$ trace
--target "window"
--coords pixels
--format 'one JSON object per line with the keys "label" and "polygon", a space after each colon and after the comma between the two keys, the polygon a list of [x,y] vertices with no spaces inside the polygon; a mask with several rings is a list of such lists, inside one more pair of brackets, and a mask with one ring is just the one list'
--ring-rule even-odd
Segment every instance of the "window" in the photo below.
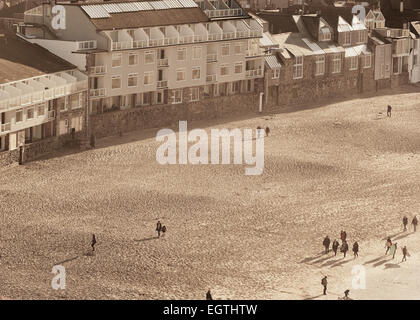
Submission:
{"label": "window", "polygon": [[350,66],[349,65],[349,70],[357,70],[358,66],[358,56],[353,56],[349,58]]}
{"label": "window", "polygon": [[320,34],[320,41],[327,41],[331,40],[331,33],[328,27],[323,27],[322,29],[321,27]]}
{"label": "window", "polygon": [[16,123],[19,122],[23,121],[23,110],[20,110],[16,111]]}
{"label": "window", "polygon": [[145,54],[145,62],[146,64],[150,64],[154,63],[155,59],[155,52],[153,51],[146,51]]}
{"label": "window", "polygon": [[234,72],[235,74],[239,74],[243,72],[243,63],[241,62],[236,62],[234,65]]}
{"label": "window", "polygon": [[220,72],[222,76],[225,76],[229,74],[229,66],[226,64],[225,64],[221,66]]}
{"label": "window", "polygon": [[187,49],[185,48],[179,48],[177,51],[177,59],[178,61],[182,61],[186,60],[186,53]]}
{"label": "window", "polygon": [[113,68],[120,67],[122,62],[122,54],[120,53],[118,54],[112,54],[112,66]]}
{"label": "window", "polygon": [[366,68],[370,68],[371,66],[371,54],[365,54],[362,59],[363,63],[363,67]]}
{"label": "window", "polygon": [[65,120],[60,120],[59,125],[59,135],[67,134],[68,133],[69,121],[68,119],[63,119]]}
{"label": "window", "polygon": [[155,103],[158,104],[163,104],[164,102],[164,92],[161,90],[156,92]]}
{"label": "window", "polygon": [[144,85],[151,85],[152,83],[152,72],[144,72]]}
{"label": "window", "polygon": [[200,59],[202,55],[202,47],[196,46],[198,47],[193,47],[193,59]]}
{"label": "window", "polygon": [[68,99],[68,104],[69,104],[71,109],[75,109],[80,108],[82,107],[83,95],[84,94],[80,93],[78,94],[74,94],[69,96]]}
{"label": "window", "polygon": [[345,32],[343,35],[343,45],[350,45],[351,43],[351,33],[349,32]]}
{"label": "window", "polygon": [[232,91],[231,89],[232,94],[236,94],[240,92],[240,87],[241,81],[236,81],[232,83]]}
{"label": "window", "polygon": [[138,63],[138,54],[133,53],[129,53],[128,57],[129,63],[129,65],[137,65]]}
{"label": "window", "polygon": [[67,108],[66,97],[62,97],[57,99],[58,110],[61,112],[63,112],[67,110]]}
{"label": "window", "polygon": [[199,80],[201,76],[200,69],[200,67],[196,67],[192,69],[192,79],[195,80]]}
{"label": "window", "polygon": [[28,121],[29,119],[33,119],[34,117],[34,108],[28,108],[27,111],[27,117]]}
{"label": "window", "polygon": [[274,79],[278,79],[280,76],[280,68],[275,68],[274,70],[273,68],[272,74],[272,78]]}
{"label": "window", "polygon": [[133,73],[128,75],[128,87],[136,87],[138,82],[138,75],[137,73]]}
{"label": "window", "polygon": [[315,76],[317,76],[324,75],[325,71],[325,57],[323,54],[322,56],[318,56],[316,57],[315,66]]}
{"label": "window", "polygon": [[393,73],[396,74],[400,74],[402,70],[402,61],[401,57],[394,57],[393,60]]}
{"label": "window", "polygon": [[235,50],[235,55],[239,55],[243,53],[243,43],[236,43],[235,45],[234,52]]}
{"label": "window", "polygon": [[179,81],[184,81],[185,79],[185,73],[186,75],[185,69],[177,69],[176,72],[176,80]]}
{"label": "window", "polygon": [[83,117],[81,116],[75,116],[71,118],[71,128],[76,132],[82,131],[83,123]]}
{"label": "window", "polygon": [[222,56],[226,56],[230,55],[230,44],[226,44],[222,45]]}
{"label": "window", "polygon": [[332,73],[340,73],[341,71],[341,54],[334,54],[332,58]]}
{"label": "window", "polygon": [[182,90],[175,90],[173,93],[172,100],[173,98],[173,104],[183,103],[182,102]]}
{"label": "window", "polygon": [[112,89],[117,89],[121,88],[121,76],[112,76]]}
{"label": "window", "polygon": [[367,37],[367,33],[363,30],[359,30],[358,33],[357,41],[358,43],[362,43],[366,42]]}
{"label": "window", "polygon": [[39,107],[38,105],[37,112],[38,112],[38,116],[44,116],[45,114],[45,105],[40,105]]}
{"label": "window", "polygon": [[303,56],[299,56],[295,57],[295,62],[293,70],[293,79],[298,79],[303,78]]}
{"label": "window", "polygon": [[190,101],[199,101],[199,88],[197,87],[195,88],[191,88],[190,91]]}

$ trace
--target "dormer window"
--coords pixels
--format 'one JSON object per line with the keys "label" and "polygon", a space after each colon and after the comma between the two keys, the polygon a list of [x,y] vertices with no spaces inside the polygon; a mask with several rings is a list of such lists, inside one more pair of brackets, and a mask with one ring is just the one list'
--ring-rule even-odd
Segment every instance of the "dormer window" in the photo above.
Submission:
{"label": "dormer window", "polygon": [[327,41],[331,40],[331,33],[329,28],[325,27],[323,28],[321,28],[320,31],[319,41]]}

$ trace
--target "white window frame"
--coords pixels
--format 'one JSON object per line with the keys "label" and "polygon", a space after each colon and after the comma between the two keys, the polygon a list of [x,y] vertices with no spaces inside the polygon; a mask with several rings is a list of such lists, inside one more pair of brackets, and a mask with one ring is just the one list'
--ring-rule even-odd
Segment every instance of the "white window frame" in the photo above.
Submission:
{"label": "white window frame", "polygon": [[[341,54],[339,53],[337,53],[333,55],[332,60],[332,74],[336,74],[341,72],[342,62]],[[338,67],[338,70],[335,68]]]}
{"label": "white window frame", "polygon": [[[164,90],[157,90],[155,96],[155,103],[158,104],[163,104],[164,102]],[[159,92],[161,94],[162,100],[163,101],[158,101]]]}
{"label": "white window frame", "polygon": [[[120,53],[116,53],[112,54],[112,59],[111,64],[112,68],[117,68],[121,67],[122,63],[122,54]],[[115,65],[114,67],[114,61],[119,61],[119,65]]]}
{"label": "white window frame", "polygon": [[[26,119],[29,120],[34,119],[35,117],[35,111],[34,107],[30,107],[26,109]],[[33,117],[29,118],[29,111],[32,110],[32,116]]]}
{"label": "white window frame", "polygon": [[[150,51],[145,51],[144,56],[144,63],[147,64],[154,64],[156,59],[156,52],[152,50],[148,50]],[[150,57],[152,57],[151,61],[148,62],[148,57],[152,56]]]}
{"label": "white window frame", "polygon": [[[172,104],[178,104],[182,103],[183,94],[183,90],[181,89],[176,89],[178,90],[174,90],[173,93],[172,100]],[[179,93],[180,93],[180,99],[178,102],[176,99],[176,94]]]}
{"label": "white window frame", "polygon": [[[45,113],[46,105],[42,104],[40,105],[38,105],[37,108],[37,117],[45,116]],[[42,108],[43,112],[42,114],[40,114],[39,110],[41,110]]]}
{"label": "white window frame", "polygon": [[[330,41],[332,37],[331,32],[331,31],[328,27],[325,27],[321,28],[319,32],[320,32],[321,38],[320,36],[320,41]],[[322,32],[322,31],[324,29],[329,31],[325,33]]]}
{"label": "white window frame", "polygon": [[358,56],[353,56],[349,57],[350,67],[349,65],[349,70],[357,70],[358,68]]}
{"label": "white window frame", "polygon": [[350,45],[351,43],[351,32],[347,31],[348,32],[344,32],[343,35],[343,45]]}
{"label": "white window frame", "polygon": [[[393,57],[392,60],[392,72],[394,75],[401,74],[402,72],[402,57]],[[394,59],[398,59],[398,70],[397,72],[393,71],[395,70],[394,67]]]}
{"label": "white window frame", "polygon": [[[241,42],[237,43],[235,43],[234,50],[235,55],[242,55],[243,53],[244,44]],[[239,47],[239,52],[237,52],[237,48]]]}
{"label": "white window frame", "polygon": [[[136,53],[129,53],[128,56],[128,65],[131,66],[135,66],[139,64],[139,55]],[[131,64],[130,61],[130,57],[135,57],[135,63]]]}
{"label": "white window frame", "polygon": [[[199,98],[200,92],[199,87],[192,87],[194,88],[190,88],[190,100],[191,102],[198,101],[200,100],[200,96]],[[193,98],[193,91],[197,92],[196,93],[196,97],[198,98],[194,99]]]}
{"label": "white window frame", "polygon": [[[178,48],[177,51],[177,61],[186,61],[187,57],[187,48],[185,47],[181,48]],[[182,51],[183,59],[181,56],[181,60],[179,54],[181,53]]]}
{"label": "white window frame", "polygon": [[[176,81],[179,82],[186,81],[186,69],[184,68],[178,68],[180,69],[176,69]],[[183,79],[179,79],[178,76],[180,74],[184,75],[182,76]]]}
{"label": "white window frame", "polygon": [[[371,68],[372,64],[372,54],[368,53],[370,54],[365,54],[363,57],[363,68]],[[368,61],[369,63],[367,64],[366,62]]]}
{"label": "white window frame", "polygon": [[[230,44],[228,43],[224,44],[221,47],[221,56],[229,56],[230,54]],[[228,52],[227,54],[224,54],[224,49],[227,48]]]}
{"label": "white window frame", "polygon": [[[295,58],[295,62],[293,66],[293,79],[299,79],[303,78],[303,56],[296,56]],[[298,70],[299,71],[300,69],[300,74],[299,74]]]}
{"label": "white window frame", "polygon": [[[242,74],[244,69],[243,66],[243,62],[235,62],[234,65],[234,74]],[[236,72],[236,68],[239,66],[241,67],[241,71],[240,72]]]}
{"label": "white window frame", "polygon": [[[122,86],[121,75],[115,75],[111,77],[111,89],[113,90],[117,89],[121,89]],[[120,86],[118,87],[114,87],[113,84],[113,80],[116,80],[114,79],[119,79],[120,83]]]}
{"label": "white window frame", "polygon": [[[138,73],[129,73],[127,79],[127,87],[131,88],[139,86],[138,85]],[[136,79],[136,84],[134,85],[130,85],[130,79],[131,79],[134,78]]]}
{"label": "white window frame", "polygon": [[198,60],[201,59],[202,55],[202,47],[200,46],[194,46],[193,49],[192,59],[194,60]]}
{"label": "white window frame", "polygon": [[[200,80],[201,78],[201,68],[199,67],[193,67],[192,70],[191,75],[191,79],[194,80]],[[198,69],[198,73],[199,77],[198,78],[194,77],[194,71],[197,71]]]}
{"label": "white window frame", "polygon": [[[315,61],[315,76],[321,76],[325,74],[325,55],[318,55],[320,56],[316,56]],[[322,72],[320,71],[321,69],[322,71]]]}
{"label": "white window frame", "polygon": [[[143,78],[143,84],[146,85],[152,85],[153,81],[153,72],[151,71],[146,71],[145,73],[144,71]],[[146,83],[146,79],[149,78],[150,80],[150,82]]]}
{"label": "white window frame", "polygon": [[274,68],[272,71],[272,79],[279,79],[280,77],[280,68]]}
{"label": "white window frame", "polygon": [[[23,109],[18,109],[20,110],[16,110],[15,117],[15,123],[18,123],[24,121],[24,116],[23,118],[24,114]],[[21,113],[21,120],[18,121],[17,118],[18,120],[17,114],[20,113]]]}
{"label": "white window frame", "polygon": [[[229,64],[222,64],[220,67],[220,75],[223,76],[229,76],[229,72],[230,72],[229,68]],[[222,70],[225,69],[227,70],[226,74],[223,74]]]}

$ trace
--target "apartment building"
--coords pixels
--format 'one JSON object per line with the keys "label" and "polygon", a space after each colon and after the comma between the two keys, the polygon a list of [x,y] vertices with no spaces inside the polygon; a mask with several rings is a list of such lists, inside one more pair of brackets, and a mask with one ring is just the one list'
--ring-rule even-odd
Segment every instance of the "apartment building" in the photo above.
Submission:
{"label": "apartment building", "polygon": [[410,82],[415,83],[420,82],[420,21],[415,21],[410,23],[410,27],[411,35],[413,40],[412,45],[413,48],[411,58],[409,61],[409,67],[410,75],[409,73]]}
{"label": "apartment building", "polygon": [[254,92],[256,88],[255,83],[262,80],[264,73],[264,56],[258,44],[263,32],[262,25],[245,12],[235,0],[165,0],[161,1],[109,1],[102,3],[60,3],[71,18],[66,20],[66,30],[54,30],[51,25],[53,17],[50,4],[45,4],[25,13],[24,33],[27,40],[38,44],[63,57],[88,73],[89,79],[90,113],[94,114],[112,110],[120,110],[153,105],[171,105],[195,103],[222,96],[239,94],[245,92]]}
{"label": "apartment building", "polygon": [[260,18],[275,22],[275,27],[270,29],[281,29],[281,33],[272,35],[273,41],[279,45],[279,49],[271,48],[271,56],[266,57],[267,104],[287,104],[328,97],[358,93],[375,89],[373,62],[374,55],[367,46],[368,36],[367,29],[355,16],[351,15],[345,19],[339,15],[325,14],[294,15],[287,18],[288,23],[282,23],[279,28],[278,18],[284,19],[284,14],[266,12],[259,14]]}
{"label": "apartment building", "polygon": [[1,119],[0,130],[0,151],[13,150],[22,145],[30,144],[51,137],[67,136],[74,135],[83,130],[85,125],[85,112],[87,101],[87,76],[80,72],[76,67],[36,45],[31,44],[17,36],[5,33],[0,39],[0,115]]}

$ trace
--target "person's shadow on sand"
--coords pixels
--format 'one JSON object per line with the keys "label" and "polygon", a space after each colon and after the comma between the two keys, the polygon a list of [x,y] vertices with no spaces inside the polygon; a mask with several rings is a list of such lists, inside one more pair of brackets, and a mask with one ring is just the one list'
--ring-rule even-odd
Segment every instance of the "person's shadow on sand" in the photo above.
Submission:
{"label": "person's shadow on sand", "polygon": [[143,242],[152,240],[156,239],[160,239],[159,238],[158,236],[154,236],[154,237],[145,238],[141,239],[136,239],[133,241],[138,242]]}

